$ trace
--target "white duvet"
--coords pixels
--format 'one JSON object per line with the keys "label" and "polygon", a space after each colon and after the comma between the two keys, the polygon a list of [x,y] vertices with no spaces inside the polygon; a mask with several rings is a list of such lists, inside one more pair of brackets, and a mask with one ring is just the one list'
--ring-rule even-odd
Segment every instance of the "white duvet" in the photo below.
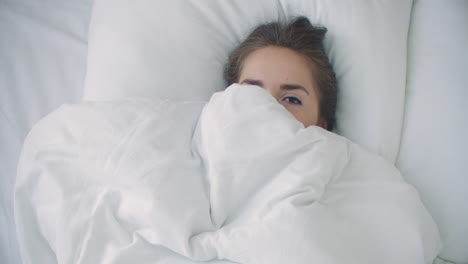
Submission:
{"label": "white duvet", "polygon": [[24,263],[233,263],[272,264],[276,263],[359,264],[406,264],[431,263],[441,246],[437,227],[423,205],[415,189],[404,182],[398,170],[383,159],[366,151],[344,138],[317,127],[305,128],[265,90],[255,86],[233,85],[213,96],[208,103],[134,99],[118,102],[97,102],[63,106],[37,124],[26,139],[18,169],[15,197],[16,224]]}

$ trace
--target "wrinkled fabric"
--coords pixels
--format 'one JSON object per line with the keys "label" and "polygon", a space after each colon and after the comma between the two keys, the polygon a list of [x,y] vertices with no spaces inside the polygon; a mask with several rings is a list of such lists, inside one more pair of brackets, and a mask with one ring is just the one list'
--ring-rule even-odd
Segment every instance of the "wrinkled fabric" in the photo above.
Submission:
{"label": "wrinkled fabric", "polygon": [[416,190],[405,182],[396,168],[379,156],[370,153],[345,138],[314,126],[305,128],[265,90],[255,86],[232,85],[222,92],[215,93],[208,102],[177,102],[165,100],[130,99],[118,102],[93,102],[63,106],[37,124],[26,139],[19,164],[15,193],[15,208],[21,252],[25,263],[266,263],[397,264],[431,263],[441,246],[437,227],[422,203]]}

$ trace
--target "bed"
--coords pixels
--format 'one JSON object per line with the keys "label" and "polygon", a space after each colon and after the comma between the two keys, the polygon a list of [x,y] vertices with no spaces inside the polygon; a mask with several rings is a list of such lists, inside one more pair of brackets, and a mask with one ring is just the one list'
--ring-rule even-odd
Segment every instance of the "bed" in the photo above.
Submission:
{"label": "bed", "polygon": [[[463,71],[467,68],[468,57],[463,45],[468,39],[466,31],[468,6],[465,0],[441,2],[416,0],[392,5],[385,1],[368,3],[364,1],[356,1],[347,6],[352,18],[361,13],[367,15],[369,19],[390,14],[399,14],[393,24],[385,20],[375,24],[373,33],[381,31],[400,36],[398,43],[388,43],[388,47],[399,47],[398,51],[386,50],[385,63],[390,63],[389,69],[395,69],[383,75],[376,70],[369,75],[389,81],[378,90],[369,90],[365,84],[361,90],[344,90],[340,98],[345,98],[338,115],[338,132],[356,141],[394,163],[401,171],[406,180],[417,188],[423,201],[438,225],[444,245],[434,263],[468,263],[466,249],[468,234],[468,213],[466,189],[468,185],[466,158],[468,124],[465,120],[468,79]],[[156,92],[147,88],[156,82],[162,87],[168,80],[160,79],[155,80],[147,73],[142,74],[134,91],[130,92],[122,84],[128,76],[123,72],[120,79],[111,76],[128,68],[108,65],[106,48],[118,53],[133,45],[146,45],[142,42],[122,41],[122,45],[109,46],[119,34],[105,35],[111,21],[121,15],[121,27],[129,26],[127,34],[139,24],[126,24],[132,12],[138,12],[146,4],[153,8],[147,1],[140,1],[133,10],[116,9],[106,12],[113,5],[108,1],[64,1],[54,0],[38,2],[24,0],[6,1],[0,2],[0,31],[4,40],[0,44],[1,120],[0,135],[1,197],[0,230],[0,262],[5,263],[21,263],[13,210],[13,195],[17,163],[24,138],[37,121],[64,103],[77,103],[83,100],[107,100],[139,95],[154,98]],[[241,38],[248,28],[222,24],[218,10],[226,11],[226,21],[235,20],[238,13],[252,18],[252,14],[239,7],[243,4],[215,3],[208,5],[198,5],[192,2],[181,4],[176,1],[166,7],[179,7],[158,18],[160,23],[174,16],[183,21],[184,16],[177,17],[179,13],[197,18],[201,34],[228,28],[234,37],[229,42],[214,38],[216,48],[201,52],[216,54],[218,61],[206,64],[214,73],[235,39]],[[216,90],[201,87],[182,93],[178,91],[161,96],[180,100],[189,98],[205,100]],[[295,6],[284,1],[274,1],[269,9],[248,21],[253,23],[268,17],[268,10],[277,15],[286,14]],[[354,70],[345,64],[348,60],[335,54],[344,48],[329,43],[334,62],[342,73]],[[330,6],[316,2],[304,6],[314,11],[319,21],[333,21],[327,16]],[[206,83],[199,73],[190,71],[192,66],[180,70],[195,81]],[[366,95],[377,103],[357,106],[358,98],[352,94]],[[375,43],[370,42],[370,48],[385,44],[385,36],[373,35]],[[166,32],[170,38],[175,36],[162,30],[167,27],[153,24],[155,20],[148,20],[155,32]],[[207,47],[205,42],[195,42],[187,54]],[[341,32],[339,23],[329,23],[329,32]],[[167,47],[166,42],[152,42],[160,51]],[[163,68],[162,64],[145,64],[149,68]],[[214,80],[210,87],[219,87],[219,80]],[[359,43],[346,43],[354,48],[359,49]],[[176,48],[184,48],[184,44],[173,43]],[[364,25],[357,23],[351,33],[359,32],[355,27]],[[140,54],[130,54],[129,58],[139,58]],[[124,58],[128,64],[140,62]],[[155,40],[141,33],[150,42]],[[169,55],[160,61],[170,61]],[[171,67],[165,67],[169,76]],[[140,32],[133,32],[137,39]],[[125,0],[116,5],[122,7]],[[383,13],[366,13],[379,11]]]}
{"label": "bed", "polygon": [[13,216],[12,198],[16,167],[23,139],[32,125],[48,112],[65,102],[76,102],[80,100],[86,65],[86,54],[87,28],[89,23],[92,1],[1,1],[0,13],[2,42],[1,47],[1,113],[1,195],[1,243],[0,258],[2,263],[21,263],[17,246]]}

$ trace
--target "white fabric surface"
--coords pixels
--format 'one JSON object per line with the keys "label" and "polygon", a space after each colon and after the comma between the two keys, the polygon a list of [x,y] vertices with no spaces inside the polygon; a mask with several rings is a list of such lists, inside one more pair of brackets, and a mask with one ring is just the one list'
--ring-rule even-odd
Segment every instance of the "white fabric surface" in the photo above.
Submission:
{"label": "white fabric surface", "polygon": [[430,1],[415,1],[413,10],[410,34],[408,65],[409,69],[406,99],[405,120],[400,151],[397,164],[406,180],[415,185],[420,192],[423,200],[439,225],[444,246],[440,256],[444,259],[452,262],[468,264],[468,124],[468,73],[468,0]]}
{"label": "white fabric surface", "polygon": [[[398,151],[402,121],[406,72],[406,58],[407,38],[412,0],[399,1],[387,0],[376,1],[360,0],[338,1],[304,0],[247,0],[225,1],[172,0],[164,2],[149,0],[95,0],[89,34],[88,66],[84,98],[90,100],[122,99],[128,96],[140,96],[150,98],[189,99],[207,100],[212,93],[225,87],[222,77],[223,66],[227,60],[228,53],[245,38],[252,29],[261,23],[302,15],[308,16],[312,23],[325,25],[329,30],[325,44],[338,77],[340,93],[338,103],[336,132],[343,135],[394,162]],[[192,88],[186,89],[188,83]]]}
{"label": "white fabric surface", "polygon": [[439,257],[435,259],[433,263],[434,264],[454,264],[453,262],[449,262],[439,258]]}
{"label": "white fabric surface", "polygon": [[422,204],[415,189],[404,182],[398,170],[386,160],[365,150],[342,137],[317,127],[305,128],[265,90],[256,86],[235,85],[213,95],[209,103],[135,100],[64,106],[41,121],[27,137],[21,158],[15,194],[15,204],[20,243],[25,263],[192,263],[197,260],[212,263],[299,263],[400,264],[431,263],[441,246],[436,226]]}
{"label": "white fabric surface", "polygon": [[30,129],[38,120],[63,103],[81,101],[86,64],[86,50],[87,32],[91,11],[92,0],[0,0],[0,183],[0,264],[21,264],[16,238],[13,211],[13,192],[16,173],[16,167],[23,140]]}

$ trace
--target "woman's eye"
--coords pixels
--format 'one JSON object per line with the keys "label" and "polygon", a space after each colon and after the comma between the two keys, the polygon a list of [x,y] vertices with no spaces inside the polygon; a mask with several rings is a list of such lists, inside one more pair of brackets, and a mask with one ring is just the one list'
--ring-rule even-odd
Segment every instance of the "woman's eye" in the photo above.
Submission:
{"label": "woman's eye", "polygon": [[302,104],[301,100],[295,97],[287,96],[289,97],[286,97],[282,100],[293,104],[301,105]]}

